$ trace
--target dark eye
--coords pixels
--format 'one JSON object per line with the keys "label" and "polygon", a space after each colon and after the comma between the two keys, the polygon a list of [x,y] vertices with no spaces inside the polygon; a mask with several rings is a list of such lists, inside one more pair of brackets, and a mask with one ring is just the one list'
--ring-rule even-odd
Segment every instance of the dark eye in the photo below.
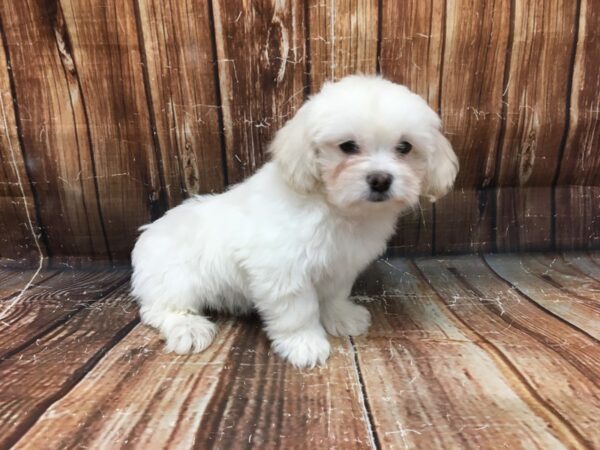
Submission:
{"label": "dark eye", "polygon": [[359,152],[359,147],[356,143],[355,141],[349,140],[351,141],[346,141],[340,144],[339,143],[339,147],[344,153],[349,154],[355,154]]}
{"label": "dark eye", "polygon": [[402,154],[406,154],[410,152],[412,148],[412,144],[406,141],[402,141],[396,146],[396,150],[400,153]]}

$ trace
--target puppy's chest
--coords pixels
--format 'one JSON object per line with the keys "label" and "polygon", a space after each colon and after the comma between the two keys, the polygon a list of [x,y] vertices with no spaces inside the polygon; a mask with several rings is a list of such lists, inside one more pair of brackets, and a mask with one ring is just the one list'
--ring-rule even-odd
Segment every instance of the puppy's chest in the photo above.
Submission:
{"label": "puppy's chest", "polygon": [[316,274],[321,273],[337,272],[341,269],[351,271],[358,271],[362,269],[385,249],[386,241],[393,229],[393,225],[367,222],[361,223],[337,223],[333,222],[315,233],[315,238],[309,247],[307,256]]}

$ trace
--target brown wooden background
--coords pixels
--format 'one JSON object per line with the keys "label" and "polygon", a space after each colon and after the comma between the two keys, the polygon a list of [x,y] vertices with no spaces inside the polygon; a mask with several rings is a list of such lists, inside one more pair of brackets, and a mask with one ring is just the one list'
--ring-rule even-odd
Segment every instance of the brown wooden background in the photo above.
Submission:
{"label": "brown wooden background", "polygon": [[28,262],[42,255],[59,258],[84,257],[116,261],[127,260],[139,225],[154,219],[192,193],[217,192],[253,173],[265,160],[265,146],[275,131],[324,80],[357,72],[380,73],[415,90],[439,111],[462,164],[455,191],[446,198],[402,219],[391,247],[402,254],[589,248],[600,246],[600,5],[593,0],[311,0],[305,1],[167,0],[0,0],[0,257]]}

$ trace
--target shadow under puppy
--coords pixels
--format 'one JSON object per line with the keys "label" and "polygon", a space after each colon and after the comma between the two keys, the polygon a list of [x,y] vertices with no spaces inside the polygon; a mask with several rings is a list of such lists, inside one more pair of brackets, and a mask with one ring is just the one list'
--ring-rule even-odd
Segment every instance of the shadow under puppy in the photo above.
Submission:
{"label": "shadow under puppy", "polygon": [[197,196],[186,201],[155,222],[144,226],[132,254],[133,265],[132,292],[139,302],[142,321],[158,329],[165,338],[167,350],[182,354],[201,351],[211,344],[217,327],[202,314],[206,309],[238,313],[258,310],[274,350],[297,367],[310,367],[325,362],[330,352],[327,335],[356,335],[366,332],[370,323],[370,314],[366,308],[352,302],[348,297],[357,275],[384,250],[401,212],[418,204],[420,195],[435,201],[451,188],[458,170],[458,161],[449,143],[440,130],[440,119],[424,100],[404,87],[378,77],[349,76],[336,83],[326,83],[320,92],[309,99],[276,135],[270,147],[273,158],[251,177],[220,195]]}

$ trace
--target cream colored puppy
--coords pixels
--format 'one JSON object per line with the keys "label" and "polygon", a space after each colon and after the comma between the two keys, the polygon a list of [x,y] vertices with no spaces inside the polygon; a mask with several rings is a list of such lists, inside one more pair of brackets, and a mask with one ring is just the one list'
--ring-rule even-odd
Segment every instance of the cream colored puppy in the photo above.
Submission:
{"label": "cream colored puppy", "polygon": [[420,195],[434,200],[447,192],[453,184],[458,170],[457,159],[449,143],[440,130],[440,119],[424,100],[404,87],[378,77],[350,76],[338,82],[325,84],[320,92],[309,99],[276,135],[270,147],[273,159],[250,178],[219,195],[195,196],[151,224],[145,225],[133,251],[133,293],[140,305],[142,322],[157,328],[165,338],[167,350],[182,354],[203,351],[214,338],[217,326],[202,314],[207,310],[243,313],[254,309],[260,314],[274,350],[297,367],[309,367],[325,362],[330,352],[327,335],[356,335],[366,332],[370,323],[369,310],[349,300],[351,288],[358,274],[385,249],[400,212],[418,205]]}

